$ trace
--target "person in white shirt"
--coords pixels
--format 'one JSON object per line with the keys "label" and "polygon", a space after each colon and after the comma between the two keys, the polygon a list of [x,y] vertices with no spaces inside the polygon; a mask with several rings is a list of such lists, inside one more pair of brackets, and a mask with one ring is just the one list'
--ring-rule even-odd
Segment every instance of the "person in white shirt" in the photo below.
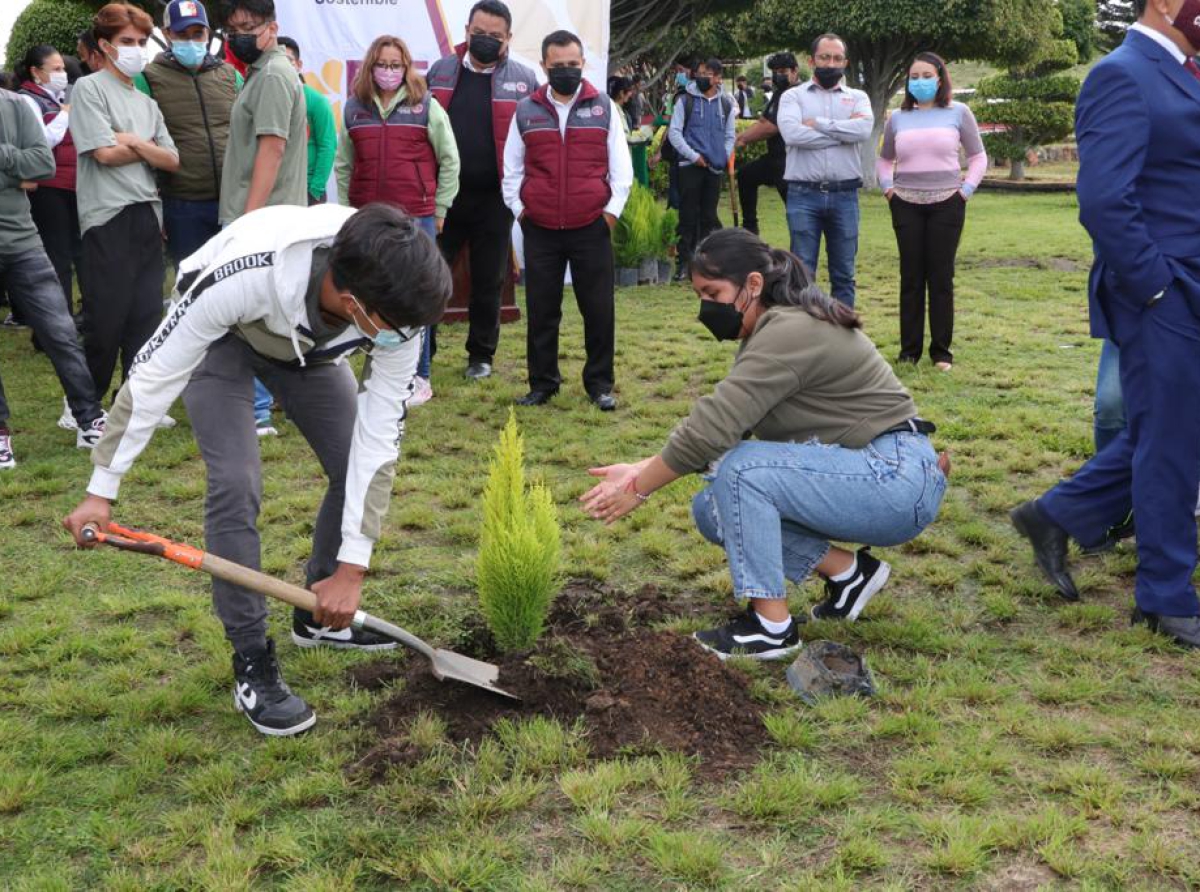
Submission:
{"label": "person in white shirt", "polygon": [[835,34],[824,34],[814,41],[809,62],[814,79],[785,92],[779,103],[777,125],[787,147],[785,177],[788,187],[786,206],[793,253],[799,256],[810,272],[815,274],[823,235],[825,239],[832,295],[853,308],[856,297],[855,266],[858,243],[859,215],[858,191],[862,186],[861,144],[871,137],[874,121],[870,101],[865,92],[847,87],[843,78],[848,62],[845,42]]}
{"label": "person in white shirt", "polygon": [[[358,211],[337,205],[267,207],[239,217],[180,265],[173,304],[162,323],[140,351],[114,405],[110,423],[93,454],[94,471],[84,499],[63,523],[83,546],[82,530],[89,522],[106,529],[123,478],[174,400],[182,394],[207,472],[205,539],[208,552],[256,569],[261,561],[257,521],[263,489],[253,407],[255,377],[266,383],[315,452],[330,483],[315,521],[306,584],[317,596],[317,611],[293,613],[292,640],[299,646],[382,650],[395,645],[350,625],[360,603],[362,583],[386,512],[425,327],[439,319],[452,291],[450,272],[433,241],[400,209],[378,202]],[[264,596],[226,582],[214,581],[214,605],[234,649],[235,703],[259,732],[279,737],[301,732],[314,724],[314,712],[282,682],[268,630]],[[368,351],[360,383],[344,359],[359,348]]]}
{"label": "person in white shirt", "polygon": [[614,273],[611,234],[632,188],[633,170],[619,109],[608,96],[583,78],[584,58],[581,40],[569,31],[554,31],[543,40],[543,68],[550,82],[519,103],[505,144],[502,192],[506,204],[520,223],[524,235],[528,324],[527,357],[530,392],[518,401],[519,405],[544,405],[558,392],[561,382],[558,364],[558,338],[566,271],[569,263],[574,291],[584,324],[587,358],[583,371],[583,384],[590,399],[602,412],[615,409],[613,364],[615,345]]}

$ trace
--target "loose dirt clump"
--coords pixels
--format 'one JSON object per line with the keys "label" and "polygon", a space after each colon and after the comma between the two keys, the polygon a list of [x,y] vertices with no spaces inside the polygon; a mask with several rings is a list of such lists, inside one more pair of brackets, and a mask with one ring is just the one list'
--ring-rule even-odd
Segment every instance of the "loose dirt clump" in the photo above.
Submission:
{"label": "loose dirt clump", "polygon": [[704,612],[703,605],[675,602],[652,586],[628,596],[598,586],[572,585],[556,600],[544,638],[535,652],[498,657],[485,646],[464,649],[500,665],[499,686],[522,698],[519,704],[464,684],[436,681],[423,660],[415,657],[404,662],[380,661],[351,670],[356,684],[369,689],[397,683],[400,689],[372,713],[367,722],[382,738],[357,761],[356,769],[378,777],[391,765],[415,763],[424,754],[407,740],[408,725],[422,712],[434,713],[445,723],[447,738],[456,743],[478,743],[499,719],[547,716],[569,724],[581,718],[592,756],[602,758],[622,753],[667,750],[698,756],[711,776],[754,764],[760,747],[769,739],[762,721],[763,708],[750,695],[748,677],[706,652],[687,635],[647,628],[670,617]]}

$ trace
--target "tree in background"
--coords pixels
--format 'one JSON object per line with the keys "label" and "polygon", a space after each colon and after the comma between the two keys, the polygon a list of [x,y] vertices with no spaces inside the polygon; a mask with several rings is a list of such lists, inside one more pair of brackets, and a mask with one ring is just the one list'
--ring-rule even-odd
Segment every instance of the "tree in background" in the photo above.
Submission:
{"label": "tree in background", "polygon": [[909,63],[918,51],[933,51],[948,59],[1035,59],[1048,35],[1062,33],[1062,17],[1050,0],[946,0],[936,3],[914,0],[759,0],[751,13],[737,17],[737,25],[748,43],[771,49],[786,47],[805,53],[814,38],[825,32],[836,32],[846,41],[850,65],[848,81],[868,94],[875,117],[875,137],[863,144],[865,180],[874,185],[874,156],[885,122],[889,103],[906,80]]}
{"label": "tree in background", "polygon": [[1102,42],[1106,49],[1112,49],[1121,43],[1130,24],[1135,21],[1135,17],[1132,0],[1098,0],[1096,21]]}
{"label": "tree in background", "polygon": [[1010,180],[1024,180],[1026,158],[1038,147],[1064,139],[1073,131],[1074,103],[1080,88],[1080,79],[1062,72],[1087,59],[1081,57],[1081,51],[1091,52],[1094,47],[1094,29],[1085,29],[1083,46],[1067,26],[1067,9],[1074,18],[1072,27],[1077,30],[1081,21],[1094,21],[1095,10],[1089,0],[1082,2],[1065,2],[1049,11],[1058,18],[1055,28],[1035,44],[1036,52],[1031,58],[1024,47],[1002,47],[998,61],[1008,63],[1007,73],[983,79],[978,85],[973,103],[974,114],[981,125],[995,125],[1000,128],[983,136],[990,157],[1010,162]]}
{"label": "tree in background", "polygon": [[644,0],[611,0],[610,15],[610,70],[631,66],[641,67],[652,81],[669,67],[684,49],[692,43],[696,31],[708,17],[732,15],[751,6],[754,0]]}
{"label": "tree in background", "polygon": [[[75,55],[78,34],[90,25],[95,14],[108,0],[34,0],[18,17],[14,23],[6,49],[6,70],[12,70],[30,48],[42,44],[49,44],[65,55]],[[165,3],[158,0],[125,0],[146,10],[156,22],[161,21]]]}

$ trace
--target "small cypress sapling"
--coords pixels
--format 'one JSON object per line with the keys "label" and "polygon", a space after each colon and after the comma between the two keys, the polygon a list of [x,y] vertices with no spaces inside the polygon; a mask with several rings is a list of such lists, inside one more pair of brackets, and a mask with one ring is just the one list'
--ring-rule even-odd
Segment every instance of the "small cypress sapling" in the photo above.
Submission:
{"label": "small cypress sapling", "polygon": [[548,489],[541,483],[525,486],[524,445],[512,409],[496,448],[484,494],[484,522],[477,564],[477,589],[484,617],[499,647],[506,652],[531,649],[542,634],[550,605],[558,588],[561,559],[561,537],[555,505]]}

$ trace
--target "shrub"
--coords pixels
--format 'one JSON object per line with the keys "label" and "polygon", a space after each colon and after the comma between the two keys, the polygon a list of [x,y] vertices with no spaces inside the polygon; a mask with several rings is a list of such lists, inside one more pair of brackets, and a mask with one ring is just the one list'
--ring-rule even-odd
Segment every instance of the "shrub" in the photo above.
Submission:
{"label": "shrub", "polygon": [[514,413],[510,408],[509,417],[496,448],[484,494],[484,523],[477,563],[477,589],[484,617],[499,647],[506,653],[531,649],[542,634],[549,608],[558,587],[561,561],[561,538],[556,509],[548,489],[542,484],[525,485],[524,447]]}
{"label": "shrub", "polygon": [[35,0],[19,15],[12,27],[6,50],[6,69],[12,71],[30,48],[42,44],[49,44],[65,54],[75,55],[78,33],[90,26],[99,5],[81,0]]}
{"label": "shrub", "polygon": [[615,231],[613,241],[616,266],[628,268],[638,266],[643,259],[657,257],[659,247],[661,211],[652,192],[635,181]]}
{"label": "shrub", "polygon": [[659,239],[657,256],[661,259],[668,259],[674,255],[678,236],[679,212],[673,208],[665,208],[662,212],[660,219]]}

